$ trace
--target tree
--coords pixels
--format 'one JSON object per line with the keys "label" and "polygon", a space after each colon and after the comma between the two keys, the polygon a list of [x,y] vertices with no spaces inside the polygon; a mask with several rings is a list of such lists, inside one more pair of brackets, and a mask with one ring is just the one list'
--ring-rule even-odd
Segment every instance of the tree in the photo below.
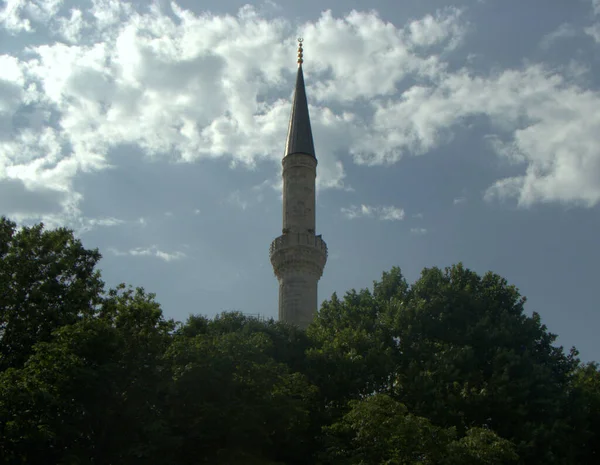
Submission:
{"label": "tree", "polygon": [[[311,423],[311,411],[316,390],[301,373],[293,372],[287,364],[277,360],[275,348],[286,346],[282,343],[291,330],[284,325],[265,323],[236,314],[224,314],[206,324],[197,317],[190,318],[187,324],[178,330],[178,335],[165,355],[171,366],[172,380],[167,400],[169,419],[173,432],[181,441],[174,453],[180,464],[210,463],[216,464],[254,463],[258,464],[295,463],[307,463],[312,451],[307,433]],[[282,359],[289,359],[284,349]]]}
{"label": "tree", "polygon": [[524,312],[525,301],[514,286],[510,286],[504,278],[489,272],[482,277],[458,264],[443,271],[436,268],[424,270],[420,278],[411,288],[405,302],[397,302],[390,307],[390,315],[401,355],[398,365],[398,397],[416,412],[443,426],[456,426],[462,430],[475,426],[487,427],[515,443],[519,455],[524,463],[558,463],[568,448],[571,431],[565,412],[570,375],[578,364],[573,354],[564,354],[562,347],[553,346],[556,336],[548,332],[536,312],[529,318]]}
{"label": "tree", "polygon": [[576,433],[572,444],[577,454],[579,463],[597,463],[600,459],[600,369],[598,363],[592,362],[578,366],[573,377],[571,393],[572,403],[569,408],[573,418],[573,422]]}
{"label": "tree", "polygon": [[324,302],[316,319],[309,327],[307,332],[313,344],[309,349],[307,355],[311,368],[311,375],[322,388],[325,401],[334,405],[345,405],[348,400],[355,399],[372,392],[385,390],[389,387],[390,375],[394,369],[395,344],[389,327],[382,324],[382,315],[383,307],[367,289],[359,292],[349,291],[341,301],[334,293],[330,301]]}
{"label": "tree", "polygon": [[44,230],[43,224],[17,229],[15,224],[4,217],[0,217],[0,371],[13,367],[21,367],[32,353],[33,346],[38,342],[50,341],[52,332],[64,325],[76,323],[82,316],[92,314],[99,301],[103,288],[99,273],[95,267],[101,256],[97,250],[86,250],[70,230],[62,228],[54,230]]}
{"label": "tree", "polygon": [[101,255],[95,250],[87,250],[66,228],[46,232],[42,225],[19,229],[4,217],[0,221],[0,465],[60,463],[184,464],[209,463],[213,464],[302,465],[312,463],[482,465],[506,463],[567,465],[598,462],[600,427],[600,372],[596,363],[581,364],[574,349],[568,353],[554,345],[556,336],[549,332],[536,312],[528,317],[519,291],[493,272],[480,276],[460,264],[446,269],[425,269],[419,279],[409,287],[398,267],[384,274],[371,290],[349,291],[340,299],[334,294],[324,305],[306,332],[274,320],[262,321],[236,313],[224,313],[212,319],[193,315],[183,324],[166,319],[153,294],[121,285],[105,293],[96,265]]}
{"label": "tree", "polygon": [[[277,322],[272,319],[262,320],[244,315],[239,312],[226,312],[215,316],[207,325],[205,331],[208,333],[221,335],[236,332],[247,334],[259,333],[264,334],[270,339],[271,344],[268,355],[278,362],[286,364],[290,370],[305,373],[306,367],[305,352],[311,344],[305,332],[292,325],[288,325],[283,322]],[[185,327],[198,323],[198,317],[191,317]]]}
{"label": "tree", "polygon": [[330,300],[324,302],[316,318],[307,331],[313,345],[309,350],[307,355],[313,368],[313,375],[323,390],[326,397],[331,400],[336,400],[344,404],[349,400],[374,392],[391,392],[393,388],[393,376],[398,352],[392,327],[389,323],[388,315],[390,303],[404,300],[409,288],[399,268],[395,267],[388,273],[384,273],[380,282],[374,282],[374,290],[348,291],[341,301],[335,293]]}
{"label": "tree", "polygon": [[478,428],[469,429],[464,437],[459,438],[455,428],[442,428],[435,426],[427,419],[409,413],[407,407],[385,394],[378,394],[350,402],[350,409],[341,420],[325,428],[327,439],[323,455],[324,463],[332,463],[348,465],[384,464],[391,465],[420,464],[429,465],[485,465],[506,464],[514,462],[517,458],[512,444],[489,430]]}
{"label": "tree", "polygon": [[[426,418],[436,425],[445,428],[455,427],[460,436],[473,427],[487,428],[514,443],[523,463],[560,463],[561,459],[575,460],[570,445],[575,433],[571,425],[568,411],[571,376],[578,363],[575,352],[568,354],[553,345],[556,336],[548,332],[536,313],[529,317],[524,313],[525,299],[501,277],[492,273],[480,276],[459,264],[443,271],[437,268],[425,269],[417,282],[408,288],[397,268],[385,274],[381,282],[374,285],[374,291],[349,292],[342,302],[334,295],[323,307],[309,332],[317,347],[308,354],[327,368],[318,370],[327,375],[322,383],[340,399],[359,399],[374,393],[386,393],[404,404],[412,414]],[[332,420],[345,412],[339,407]]]}
{"label": "tree", "polygon": [[134,291],[122,287],[109,293],[102,303],[99,315],[87,317],[57,329],[49,342],[36,342],[32,354],[22,368],[10,368],[0,375],[0,456],[8,463],[40,464],[53,463],[169,463],[170,438],[164,419],[164,395],[168,379],[161,360],[170,340],[173,323],[164,320],[157,303],[141,289]]}

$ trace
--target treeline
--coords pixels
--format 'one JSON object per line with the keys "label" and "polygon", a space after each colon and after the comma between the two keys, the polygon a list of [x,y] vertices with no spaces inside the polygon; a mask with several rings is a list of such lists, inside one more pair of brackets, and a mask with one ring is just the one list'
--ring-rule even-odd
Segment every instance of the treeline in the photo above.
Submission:
{"label": "treeline", "polygon": [[227,312],[211,319],[193,315],[183,324],[165,318],[153,295],[123,286],[107,291],[96,268],[101,255],[95,250],[86,250],[69,229],[45,230],[42,225],[19,229],[8,219],[0,217],[0,464],[174,464],[291,464],[461,464],[600,464],[600,372],[596,364],[581,364],[574,349],[568,352],[554,345],[555,338],[534,314],[530,317],[524,313],[525,299],[504,279],[490,272],[482,277],[458,264],[448,269],[427,268],[413,285],[408,285],[397,267],[384,274],[371,290],[350,291],[341,299],[335,295],[324,303],[314,323],[304,332],[274,321],[262,321]]}

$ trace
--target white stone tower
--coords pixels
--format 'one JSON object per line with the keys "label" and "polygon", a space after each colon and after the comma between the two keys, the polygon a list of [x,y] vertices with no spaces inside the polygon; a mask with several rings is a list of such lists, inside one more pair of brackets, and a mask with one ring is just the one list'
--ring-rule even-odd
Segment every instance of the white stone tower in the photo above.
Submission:
{"label": "white stone tower", "polygon": [[302,39],[298,39],[298,71],[285,151],[283,162],[283,224],[282,235],[275,239],[270,246],[270,259],[279,282],[279,320],[296,325],[301,328],[306,328],[316,313],[318,304],[317,284],[322,274],[327,258],[327,247],[320,235],[315,235],[315,187],[317,162],[311,128],[302,67],[303,59]]}

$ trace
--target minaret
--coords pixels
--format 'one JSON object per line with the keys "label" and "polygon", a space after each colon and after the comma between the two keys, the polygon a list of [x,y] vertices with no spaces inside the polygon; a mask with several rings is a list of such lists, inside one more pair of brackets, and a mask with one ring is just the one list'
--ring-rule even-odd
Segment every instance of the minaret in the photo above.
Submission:
{"label": "minaret", "polygon": [[283,224],[282,235],[275,239],[270,246],[270,259],[279,282],[279,320],[296,325],[301,328],[306,328],[316,313],[318,304],[317,284],[322,274],[327,258],[327,247],[320,235],[315,235],[315,187],[317,162],[311,128],[302,67],[303,59],[302,39],[298,39],[298,68],[295,90],[283,162]]}

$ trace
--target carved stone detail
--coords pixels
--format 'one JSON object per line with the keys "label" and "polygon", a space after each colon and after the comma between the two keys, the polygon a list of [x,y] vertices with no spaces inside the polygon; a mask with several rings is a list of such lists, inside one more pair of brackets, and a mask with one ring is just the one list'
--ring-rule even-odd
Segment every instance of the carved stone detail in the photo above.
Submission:
{"label": "carved stone detail", "polygon": [[311,234],[291,233],[280,236],[273,241],[270,247],[270,259],[274,269],[275,274],[279,279],[289,272],[305,272],[315,276],[316,280],[322,276],[323,270],[327,260],[327,246],[325,242],[321,237]]}

